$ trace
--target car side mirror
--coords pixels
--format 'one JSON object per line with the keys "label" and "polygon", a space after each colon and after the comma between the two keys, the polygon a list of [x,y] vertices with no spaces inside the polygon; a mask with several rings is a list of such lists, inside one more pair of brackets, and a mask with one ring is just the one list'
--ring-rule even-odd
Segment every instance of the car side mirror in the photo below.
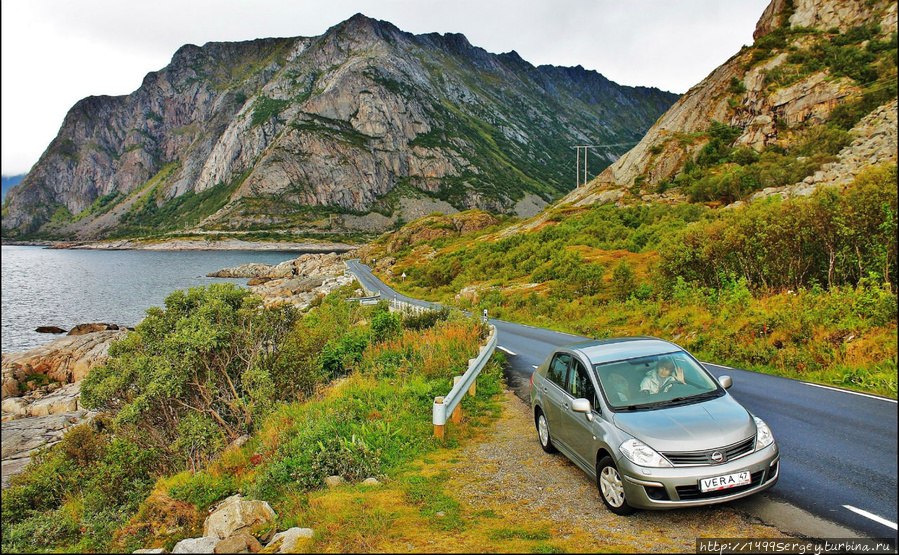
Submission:
{"label": "car side mirror", "polygon": [[730,376],[724,375],[725,376],[721,376],[718,380],[721,386],[725,389],[732,387],[733,383],[733,382]]}
{"label": "car side mirror", "polygon": [[588,420],[592,421],[593,417],[591,405],[589,400],[584,398],[580,398],[572,401],[571,410],[574,412],[578,412],[586,414]]}

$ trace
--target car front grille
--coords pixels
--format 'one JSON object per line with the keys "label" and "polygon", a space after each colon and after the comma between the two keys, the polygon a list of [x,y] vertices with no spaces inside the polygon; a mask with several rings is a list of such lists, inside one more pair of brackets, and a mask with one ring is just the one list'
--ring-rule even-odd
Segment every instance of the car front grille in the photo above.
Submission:
{"label": "car front grille", "polygon": [[[701,466],[721,464],[734,460],[754,452],[755,437],[753,436],[734,444],[716,449],[691,452],[665,452],[661,454],[675,466]],[[715,460],[714,453],[720,453],[722,460]]]}

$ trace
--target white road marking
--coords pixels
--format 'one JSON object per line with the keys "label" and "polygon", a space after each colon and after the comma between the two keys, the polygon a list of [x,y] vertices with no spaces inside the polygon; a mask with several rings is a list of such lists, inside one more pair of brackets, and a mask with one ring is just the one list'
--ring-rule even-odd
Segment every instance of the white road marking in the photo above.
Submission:
{"label": "white road marking", "polygon": [[893,530],[897,530],[897,523],[892,522],[885,519],[876,515],[858,508],[851,506],[847,505],[843,505],[843,507],[862,516],[872,520],[888,527],[892,528]]}
{"label": "white road marking", "polygon": [[497,346],[497,348],[512,356],[517,356],[517,354],[506,348],[501,346]]}
{"label": "white road marking", "polygon": [[897,400],[887,398],[848,390],[811,383],[805,382],[801,382],[807,385],[830,390],[844,393],[866,397],[885,401],[893,403],[897,403]]}

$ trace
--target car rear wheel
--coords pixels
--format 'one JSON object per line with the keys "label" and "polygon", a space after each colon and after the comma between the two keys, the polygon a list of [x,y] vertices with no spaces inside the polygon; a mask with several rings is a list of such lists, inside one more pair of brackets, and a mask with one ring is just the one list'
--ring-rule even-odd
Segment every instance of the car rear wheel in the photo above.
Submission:
{"label": "car rear wheel", "polygon": [[537,414],[537,420],[536,424],[537,428],[539,442],[543,450],[548,453],[555,453],[556,449],[553,444],[549,429],[548,423],[545,416],[542,411],[538,409]]}
{"label": "car rear wheel", "polygon": [[620,515],[627,515],[631,514],[635,511],[627,502],[621,476],[611,457],[605,456],[597,463],[597,486],[603,501],[607,508],[614,513]]}

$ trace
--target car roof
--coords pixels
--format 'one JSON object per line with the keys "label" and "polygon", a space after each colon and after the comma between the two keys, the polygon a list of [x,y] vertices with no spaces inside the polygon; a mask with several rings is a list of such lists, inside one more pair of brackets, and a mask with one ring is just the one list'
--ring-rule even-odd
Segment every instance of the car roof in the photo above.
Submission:
{"label": "car roof", "polygon": [[684,350],[683,348],[673,343],[653,337],[621,337],[598,340],[591,340],[574,343],[565,346],[566,349],[579,351],[587,357],[592,364],[600,364],[608,362],[675,352]]}

